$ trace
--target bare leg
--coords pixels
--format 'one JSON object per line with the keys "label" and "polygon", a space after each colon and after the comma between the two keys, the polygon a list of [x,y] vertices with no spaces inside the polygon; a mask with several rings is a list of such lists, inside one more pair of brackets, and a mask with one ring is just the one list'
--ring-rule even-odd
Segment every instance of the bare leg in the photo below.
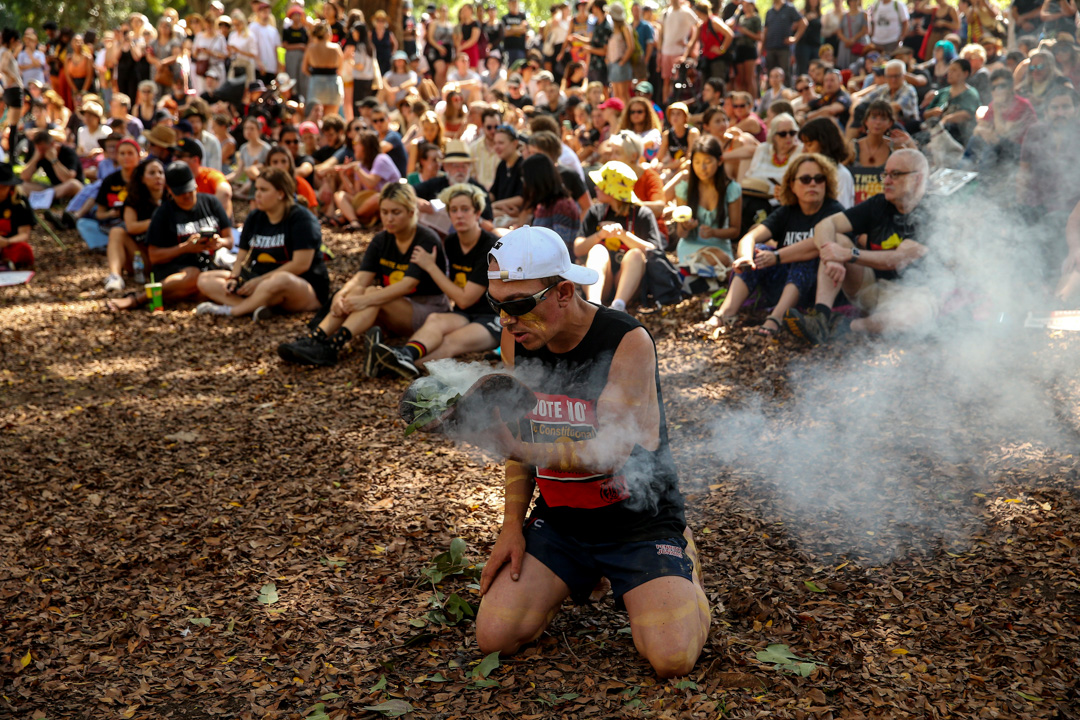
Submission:
{"label": "bare leg", "polygon": [[133,259],[138,246],[123,227],[115,227],[110,230],[107,248],[107,259],[110,274],[121,275],[126,271],[131,272]]}
{"label": "bare leg", "polygon": [[668,576],[654,579],[627,592],[623,597],[629,616],[635,647],[650,663],[658,675],[663,678],[687,675],[693,668],[707,639],[711,620],[707,598],[699,585],[683,577]]}
{"label": "bare leg", "polygon": [[357,214],[352,205],[351,199],[344,190],[339,190],[333,195],[334,204],[345,218],[348,222],[358,222]]}
{"label": "bare leg", "polygon": [[446,335],[437,350],[431,352],[420,360],[420,364],[439,359],[455,357],[473,352],[481,352],[493,349],[498,346],[498,342],[485,327],[477,323],[471,323]]}
{"label": "bare leg", "polygon": [[800,297],[800,292],[796,285],[791,284],[787,284],[783,289],[781,296],[775,307],[769,316],[776,321],[778,327],[782,327],[782,321],[785,314],[788,310],[796,306]]}
{"label": "bare leg", "polygon": [[199,296],[198,279],[201,272],[198,267],[187,267],[181,271],[168,276],[162,281],[163,301],[170,303],[194,297]]}
{"label": "bare leg", "polygon": [[733,279],[727,294],[719,309],[714,315],[722,318],[735,317],[748,297],[749,293],[747,286],[740,276],[736,274]]}
{"label": "bare leg", "polygon": [[604,297],[613,284],[613,279],[609,252],[603,244],[598,244],[589,250],[586,261],[586,266],[596,271],[600,274],[601,281],[586,287],[586,298],[590,303],[603,304]]}
{"label": "bare leg", "polygon": [[645,273],[646,261],[645,253],[639,249],[635,248],[627,252],[622,261],[618,275],[615,299],[620,300],[627,304],[631,302],[638,290],[641,280]]}
{"label": "bare leg", "polygon": [[427,317],[421,328],[411,335],[410,340],[414,340],[424,345],[429,353],[420,362],[428,360],[440,347],[448,335],[467,326],[469,322],[465,316],[454,313],[436,313]]}
{"label": "bare leg", "polygon": [[533,556],[527,553],[523,557],[519,580],[513,580],[508,569],[504,567],[483,597],[476,619],[476,636],[482,653],[498,651],[506,656],[515,653],[525,644],[531,642],[540,636],[558,610],[564,599],[569,595],[570,589],[556,574]]}

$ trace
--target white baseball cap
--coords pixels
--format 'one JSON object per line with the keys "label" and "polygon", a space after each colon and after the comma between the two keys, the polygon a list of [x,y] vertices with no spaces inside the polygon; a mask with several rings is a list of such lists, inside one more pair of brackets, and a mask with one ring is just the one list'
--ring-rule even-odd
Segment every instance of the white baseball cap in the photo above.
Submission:
{"label": "white baseball cap", "polygon": [[512,231],[495,243],[488,257],[497,263],[501,270],[488,272],[488,279],[508,281],[535,279],[557,276],[581,285],[592,285],[599,281],[599,272],[586,267],[573,264],[566,245],[559,235],[550,229],[525,225]]}

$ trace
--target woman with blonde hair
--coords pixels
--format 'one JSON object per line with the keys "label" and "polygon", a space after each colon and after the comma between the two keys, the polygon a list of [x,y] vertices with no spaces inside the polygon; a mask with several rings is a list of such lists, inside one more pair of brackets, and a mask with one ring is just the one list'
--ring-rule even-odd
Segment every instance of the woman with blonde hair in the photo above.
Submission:
{"label": "woman with blonde hair", "polygon": [[205,75],[212,68],[218,72],[220,77],[225,77],[225,66],[224,62],[229,53],[227,41],[219,31],[217,23],[204,21],[198,14],[189,15],[189,28],[192,28],[192,20],[196,21],[198,29],[195,33],[192,45],[192,85],[198,95],[205,91]]}
{"label": "woman with blonde hair", "polygon": [[803,153],[794,158],[785,171],[779,190],[780,207],[753,228],[739,241],[737,256],[733,264],[734,276],[728,294],[720,308],[705,324],[712,328],[730,327],[746,299],[758,287],[762,287],[767,303],[774,306],[758,333],[772,338],[781,330],[785,312],[801,302],[807,302],[812,298],[817,279],[817,249],[812,238],[814,228],[821,220],[844,210],[837,199],[838,185],[836,167],[831,160],[817,153]]}
{"label": "woman with blonde hair", "polygon": [[344,94],[343,80],[340,73],[344,60],[344,55],[340,46],[331,39],[328,25],[324,22],[320,22],[312,30],[311,35],[312,39],[307,48],[302,63],[303,71],[309,76],[307,100],[309,104],[322,104],[324,115],[335,114],[342,103]]}
{"label": "woman with blonde hair", "polygon": [[446,205],[453,229],[443,243],[451,273],[438,265],[436,253],[419,248],[414,250],[411,259],[427,273],[454,304],[453,311],[430,314],[420,329],[412,334],[404,347],[394,348],[381,343],[368,345],[370,356],[365,365],[374,369],[373,376],[384,370],[396,373],[407,380],[419,376],[421,364],[434,360],[490,350],[498,346],[502,334],[498,319],[484,297],[488,285],[487,270],[487,256],[498,237],[480,227],[481,217],[487,200],[484,189],[470,183],[450,185],[438,198]]}
{"label": "woman with blonde hair", "polygon": [[228,51],[231,58],[230,74],[232,78],[244,77],[245,86],[254,81],[256,74],[256,65],[258,58],[258,50],[256,38],[250,31],[245,14],[240,10],[235,10],[231,13],[232,21],[232,31],[228,38]]}
{"label": "woman with blonde hair", "polygon": [[656,155],[662,142],[662,125],[651,102],[647,98],[641,97],[633,97],[628,102],[619,120],[618,131],[628,130],[634,133],[642,140],[645,159],[652,160]]}
{"label": "woman with blonde hair", "polygon": [[445,141],[443,127],[439,117],[434,111],[426,111],[420,117],[418,123],[420,131],[408,144],[408,150],[407,173],[415,172],[418,159],[418,150],[420,145],[424,143],[430,143],[437,146],[441,152],[445,147]]}
{"label": "woman with blonde hair", "polygon": [[269,307],[288,313],[315,311],[329,300],[330,281],[321,251],[322,235],[319,223],[309,210],[295,203],[296,188],[293,177],[287,170],[272,167],[266,169],[255,182],[253,208],[244,223],[235,264],[231,271],[219,270],[201,273],[198,279],[199,292],[211,300],[197,305],[196,314],[241,316],[251,314],[257,322]]}
{"label": "woman with blonde hair", "polygon": [[[356,335],[364,333],[369,347],[380,346],[383,329],[397,336],[407,337],[420,328],[431,314],[449,311],[449,302],[436,282],[413,258],[417,249],[436,255],[434,265],[446,273],[448,266],[442,245],[434,231],[418,224],[418,203],[413,187],[403,183],[389,183],[379,193],[379,211],[384,230],[375,235],[364,254],[359,271],[333,297],[329,312],[314,331],[292,342],[279,345],[278,354],[285,361],[304,365],[331,366],[337,364],[339,354]],[[364,373],[370,377],[376,371],[370,365],[376,354],[369,351]]]}

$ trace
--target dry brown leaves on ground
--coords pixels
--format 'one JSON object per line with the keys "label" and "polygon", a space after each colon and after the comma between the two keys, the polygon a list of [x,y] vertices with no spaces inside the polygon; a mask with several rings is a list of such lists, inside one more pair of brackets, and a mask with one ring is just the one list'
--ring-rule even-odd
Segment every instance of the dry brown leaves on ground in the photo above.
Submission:
{"label": "dry brown leaves on ground", "polygon": [[[300,332],[304,318],[277,317],[266,323],[193,316],[188,307],[115,315],[100,310],[103,258],[84,252],[41,249],[40,273],[32,285],[0,290],[0,482],[0,597],[2,601],[0,716],[26,718],[332,718],[407,715],[428,718],[562,717],[741,718],[1076,718],[1079,704],[1078,389],[1076,373],[1031,370],[1075,366],[1075,339],[1027,335],[1027,369],[999,379],[1002,389],[1020,377],[1048,414],[968,384],[934,341],[904,346],[851,341],[813,351],[757,336],[746,326],[714,342],[693,332],[697,303],[643,318],[657,339],[673,443],[712,601],[725,603],[695,672],[680,681],[658,681],[635,652],[626,617],[610,604],[565,608],[539,642],[517,656],[481,665],[468,620],[451,627],[427,620],[435,590],[422,571],[459,536],[472,562],[483,560],[501,520],[500,469],[494,460],[430,436],[405,439],[395,411],[403,382],[362,380],[355,353],[333,370],[308,370],[281,365],[272,347]],[[333,272],[339,282],[356,269],[365,237],[338,234]],[[438,593],[478,601],[465,575],[442,578]],[[790,666],[758,652],[777,644],[801,659]]]}

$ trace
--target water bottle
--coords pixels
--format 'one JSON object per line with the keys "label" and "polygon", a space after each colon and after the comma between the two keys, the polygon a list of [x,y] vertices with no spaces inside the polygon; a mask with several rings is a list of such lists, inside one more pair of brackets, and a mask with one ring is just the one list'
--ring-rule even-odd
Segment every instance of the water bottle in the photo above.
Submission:
{"label": "water bottle", "polygon": [[145,266],[140,252],[136,251],[133,261],[133,268],[134,280],[136,284],[146,284]]}

